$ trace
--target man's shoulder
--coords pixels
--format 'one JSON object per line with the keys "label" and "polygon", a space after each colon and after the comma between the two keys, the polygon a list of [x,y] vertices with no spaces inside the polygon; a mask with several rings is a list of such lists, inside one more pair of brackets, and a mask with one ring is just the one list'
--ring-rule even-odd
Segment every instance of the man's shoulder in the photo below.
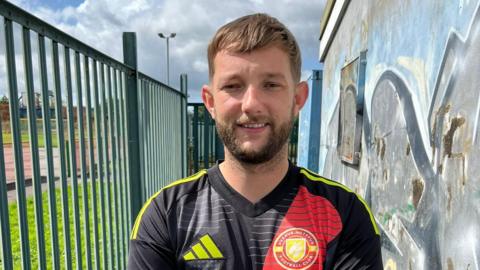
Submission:
{"label": "man's shoulder", "polygon": [[301,182],[312,196],[320,196],[328,200],[339,213],[343,221],[349,217],[357,217],[362,216],[368,220],[369,220],[376,234],[379,234],[373,215],[368,204],[361,195],[357,194],[348,187],[336,181],[324,177],[305,168],[299,167],[299,173],[301,178]]}
{"label": "man's shoulder", "polygon": [[132,230],[131,239],[137,239],[137,235],[140,229],[142,224],[144,224],[143,220],[154,220],[151,222],[147,222],[147,224],[161,224],[160,220],[179,199],[186,194],[189,194],[198,190],[203,181],[208,170],[202,170],[188,177],[177,180],[165,186],[151,196],[149,198],[144,204],[137,216],[134,226]]}
{"label": "man's shoulder", "polygon": [[327,197],[332,195],[350,197],[355,194],[352,190],[343,184],[325,177],[319,174],[307,169],[302,167],[298,167],[298,171],[301,179],[301,183],[306,186],[309,191],[315,195],[325,196]]}
{"label": "man's shoulder", "polygon": [[184,194],[185,192],[189,193],[192,189],[195,190],[199,184],[201,184],[207,174],[207,170],[203,169],[194,174],[184,178],[176,180],[167,185],[160,189],[157,193],[166,193],[180,195]]}
{"label": "man's shoulder", "polygon": [[196,192],[204,186],[205,186],[205,177],[207,174],[207,170],[203,169],[194,174],[184,178],[176,180],[167,185],[163,187],[151,196],[145,203],[144,207],[150,205],[153,201],[157,205],[161,205],[163,208],[168,209],[177,201],[186,194],[190,194]]}

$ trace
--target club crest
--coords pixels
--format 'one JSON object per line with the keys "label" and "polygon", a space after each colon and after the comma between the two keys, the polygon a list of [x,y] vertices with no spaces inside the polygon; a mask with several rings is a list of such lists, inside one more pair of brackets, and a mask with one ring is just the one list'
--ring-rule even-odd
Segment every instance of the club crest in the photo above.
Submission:
{"label": "club crest", "polygon": [[309,231],[301,228],[292,228],[281,233],[274,242],[274,256],[278,264],[279,264],[285,269],[301,270],[306,269],[316,262],[319,250],[317,240],[313,234]]}

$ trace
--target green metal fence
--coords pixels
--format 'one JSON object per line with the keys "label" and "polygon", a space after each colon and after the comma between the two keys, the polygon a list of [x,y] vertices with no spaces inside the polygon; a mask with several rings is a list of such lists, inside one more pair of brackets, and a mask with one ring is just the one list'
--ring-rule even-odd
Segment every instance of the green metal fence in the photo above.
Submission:
{"label": "green metal fence", "polygon": [[[6,65],[5,82],[0,75],[0,89],[8,89],[9,104],[8,121],[0,117],[0,254],[0,269],[125,269],[130,228],[144,200],[168,181],[180,178],[186,174],[186,76],[182,76],[181,93],[137,71],[135,33],[124,33],[124,64],[92,48],[5,1],[0,1],[0,14],[3,26],[0,31],[0,61]],[[18,96],[23,89],[27,92],[28,131],[21,128]],[[42,118],[37,117],[36,91],[41,93]],[[40,133],[37,124],[40,120],[43,125]],[[53,90],[54,102],[48,99]],[[33,187],[26,187],[29,181]]]}
{"label": "green metal fence", "polygon": [[224,158],[223,145],[217,134],[214,121],[202,103],[188,103],[188,128],[188,173],[193,174],[201,169],[208,168],[216,163],[216,161]]}
{"label": "green metal fence", "polygon": [[141,140],[141,154],[142,178],[146,180],[145,185],[146,197],[149,197],[171,181],[186,175],[185,162],[185,126],[179,123],[185,123],[185,95],[180,92],[174,91],[164,85],[154,81],[143,75],[140,78],[140,95],[141,99],[140,110],[142,113],[139,127]]}

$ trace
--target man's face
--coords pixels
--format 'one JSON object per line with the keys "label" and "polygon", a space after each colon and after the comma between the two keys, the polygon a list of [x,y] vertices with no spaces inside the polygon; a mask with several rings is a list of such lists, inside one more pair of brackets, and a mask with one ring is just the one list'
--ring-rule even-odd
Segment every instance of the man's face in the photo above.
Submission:
{"label": "man's face", "polygon": [[204,86],[202,90],[202,97],[207,108],[216,122],[217,130],[227,149],[236,159],[245,163],[256,164],[262,163],[271,159],[282,150],[288,139],[295,118],[303,105],[308,94],[308,86],[303,82],[299,84],[294,83],[290,67],[288,55],[277,47],[271,46],[248,53],[231,53],[227,51],[220,51],[214,58],[214,72],[210,86]]}

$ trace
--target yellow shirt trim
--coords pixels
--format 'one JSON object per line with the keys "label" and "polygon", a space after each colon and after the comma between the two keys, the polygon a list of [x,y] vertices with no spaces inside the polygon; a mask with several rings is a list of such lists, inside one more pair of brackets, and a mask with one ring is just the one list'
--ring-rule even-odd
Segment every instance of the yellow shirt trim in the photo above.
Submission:
{"label": "yellow shirt trim", "polygon": [[315,181],[319,181],[331,186],[339,187],[350,193],[354,193],[356,196],[362,203],[366,209],[368,213],[375,232],[377,235],[381,235],[375,221],[374,217],[368,205],[361,196],[357,194],[351,190],[347,187],[341,184],[324,178],[316,175],[316,174],[308,170],[309,169],[302,168],[299,172],[303,174],[310,180]]}
{"label": "yellow shirt trim", "polygon": [[140,211],[136,219],[130,238],[132,240],[136,239],[140,223],[143,215],[146,210],[153,200],[163,191],[169,188],[185,183],[197,180],[201,177],[207,173],[207,170],[202,170],[197,173],[187,178],[181,179],[174,182],[164,187],[157,192],[152,196],[149,198]]}

